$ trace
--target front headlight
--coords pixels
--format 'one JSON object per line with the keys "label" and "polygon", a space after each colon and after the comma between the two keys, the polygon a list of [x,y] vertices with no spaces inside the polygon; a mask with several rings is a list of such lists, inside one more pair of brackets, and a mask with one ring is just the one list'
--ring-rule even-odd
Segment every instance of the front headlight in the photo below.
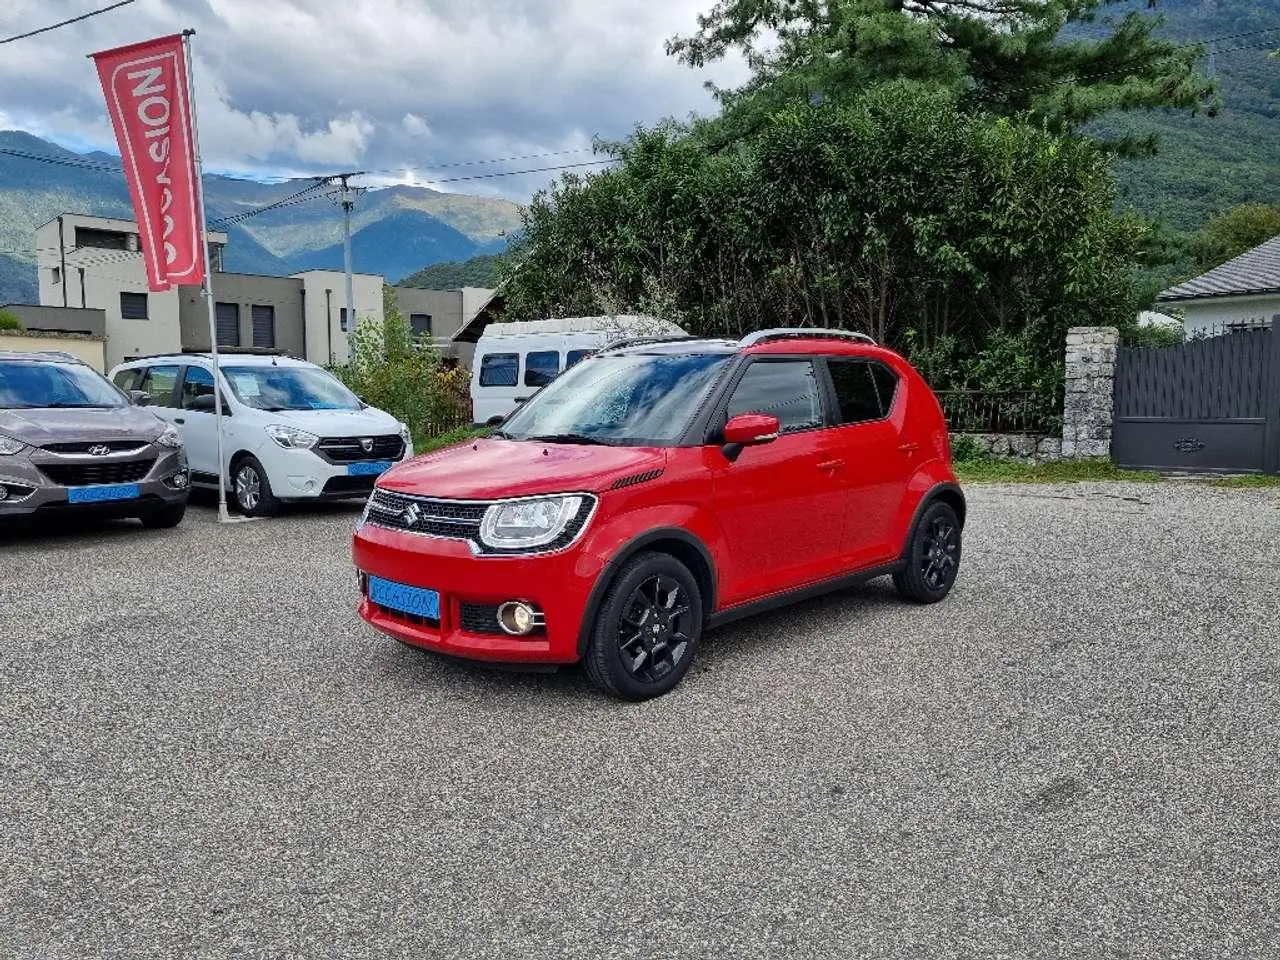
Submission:
{"label": "front headlight", "polygon": [[26,445],[18,440],[6,436],[0,435],[0,455],[13,455],[18,453],[24,449]]}
{"label": "front headlight", "polygon": [[316,435],[292,426],[276,424],[265,426],[266,433],[279,445],[287,449],[311,449],[320,439]]}
{"label": "front headlight", "polygon": [[495,550],[523,550],[545,546],[557,540],[582,512],[591,507],[586,497],[573,495],[496,503],[488,508],[481,522],[479,536],[483,545]]}
{"label": "front headlight", "polygon": [[159,445],[175,449],[180,449],[183,445],[183,440],[180,434],[174,426],[169,425],[155,441]]}

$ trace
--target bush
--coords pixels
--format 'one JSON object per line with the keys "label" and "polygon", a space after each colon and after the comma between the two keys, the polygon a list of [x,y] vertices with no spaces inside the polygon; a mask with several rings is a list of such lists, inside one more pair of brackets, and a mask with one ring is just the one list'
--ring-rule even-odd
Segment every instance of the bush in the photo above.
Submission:
{"label": "bush", "polygon": [[1135,325],[1121,329],[1121,343],[1126,346],[1135,347],[1161,347],[1177,345],[1186,342],[1187,337],[1183,328],[1177,327],[1149,326],[1140,326]]}
{"label": "bush", "polygon": [[334,367],[333,372],[346,386],[372,406],[385,410],[408,425],[417,444],[470,423],[467,400],[468,379],[465,370],[444,370],[441,354],[425,339],[415,339],[409,324],[396,306],[393,292],[384,291],[384,319],[361,318],[349,338],[350,355],[348,362]]}
{"label": "bush", "polygon": [[979,443],[974,437],[966,435],[960,435],[951,437],[951,449],[953,462],[975,462],[987,459]]}
{"label": "bush", "polygon": [[23,331],[24,327],[19,318],[10,312],[0,311],[0,330],[6,330]]}

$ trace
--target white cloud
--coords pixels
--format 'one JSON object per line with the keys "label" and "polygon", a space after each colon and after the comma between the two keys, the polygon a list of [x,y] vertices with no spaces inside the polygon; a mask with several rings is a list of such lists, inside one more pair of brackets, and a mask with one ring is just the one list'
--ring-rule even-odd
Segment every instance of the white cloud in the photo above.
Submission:
{"label": "white cloud", "polygon": [[[0,64],[0,116],[34,133],[112,146],[100,94],[88,52],[193,27],[202,147],[211,167],[278,172],[320,172],[353,165],[388,171],[399,180],[409,166],[424,180],[439,166],[465,161],[580,149],[594,136],[624,137],[636,124],[711,109],[703,80],[732,84],[744,75],[740,63],[723,64],[709,74],[689,70],[665,55],[662,42],[671,34],[688,32],[713,0],[488,0],[344,0],[337,18],[332,0],[142,0],[120,11],[8,46]],[[80,12],[70,0],[9,0],[0,16],[0,32],[19,32]],[[449,189],[526,195],[554,174],[456,183]],[[546,161],[476,167],[471,174],[554,165]],[[565,163],[591,157],[566,154]]]}

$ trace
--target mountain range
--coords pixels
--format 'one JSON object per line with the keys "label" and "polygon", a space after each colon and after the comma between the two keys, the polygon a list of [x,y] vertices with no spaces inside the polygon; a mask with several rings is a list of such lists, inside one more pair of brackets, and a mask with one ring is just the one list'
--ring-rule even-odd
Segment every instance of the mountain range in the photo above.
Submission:
{"label": "mountain range", "polygon": [[[34,302],[37,298],[34,239],[35,227],[64,212],[133,219],[132,208],[117,156],[99,152],[80,154],[21,131],[0,131],[0,302]],[[367,191],[358,200],[352,214],[353,265],[358,272],[382,274],[392,283],[430,264],[457,261],[505,250],[507,235],[520,227],[518,206],[504,199],[445,193],[421,187],[399,185]],[[308,185],[296,181],[272,184],[212,174],[204,178],[210,228],[229,234],[223,266],[229,271],[282,276],[308,269],[341,269],[343,264],[342,221],[338,207],[327,201],[322,187],[309,202],[282,204]],[[228,224],[218,222],[278,203],[280,207]]]}

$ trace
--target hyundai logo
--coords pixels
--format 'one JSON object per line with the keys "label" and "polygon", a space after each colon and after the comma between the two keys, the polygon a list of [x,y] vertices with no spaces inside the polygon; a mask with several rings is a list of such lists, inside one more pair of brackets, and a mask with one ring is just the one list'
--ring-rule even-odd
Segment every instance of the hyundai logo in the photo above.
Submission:
{"label": "hyundai logo", "polygon": [[401,512],[401,516],[407,527],[416,527],[421,519],[420,510],[416,504],[410,504]]}
{"label": "hyundai logo", "polygon": [[367,453],[372,452],[374,446],[374,442],[372,438],[361,438],[359,442],[363,451]]}
{"label": "hyundai logo", "polygon": [[101,444],[89,446],[88,453],[95,456],[105,456],[111,452],[109,446]]}

